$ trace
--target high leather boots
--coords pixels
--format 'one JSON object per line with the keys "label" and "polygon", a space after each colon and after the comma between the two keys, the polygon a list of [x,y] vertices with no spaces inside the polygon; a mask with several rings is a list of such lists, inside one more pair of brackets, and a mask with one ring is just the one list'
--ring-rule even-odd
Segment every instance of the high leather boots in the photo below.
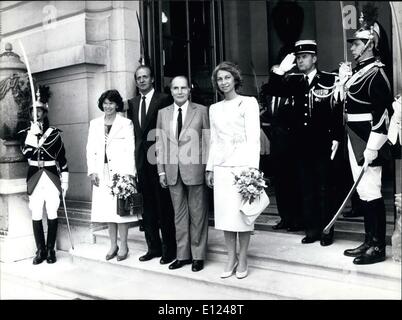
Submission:
{"label": "high leather boots", "polygon": [[386,213],[383,198],[380,198],[375,200],[367,202],[367,212],[366,214],[369,218],[369,226],[372,237],[371,241],[370,246],[363,254],[355,258],[353,262],[355,264],[361,265],[362,264],[371,264],[380,262],[386,260],[386,222],[385,217]]}
{"label": "high leather boots", "polygon": [[368,214],[367,209],[368,208],[367,201],[360,200],[360,211],[364,218],[364,222],[365,238],[364,243],[359,246],[355,248],[351,249],[348,249],[344,251],[344,255],[347,256],[353,257],[357,257],[365,253],[367,249],[369,249],[371,245],[372,241],[372,234],[370,226],[371,224],[371,215]]}
{"label": "high leather boots", "polygon": [[36,265],[42,263],[46,258],[46,249],[44,233],[43,228],[42,220],[36,221],[34,220],[32,221],[33,225],[33,232],[37,249],[36,254],[33,260],[33,264]]}
{"label": "high leather boots", "polygon": [[54,249],[56,241],[58,224],[58,220],[57,218],[56,219],[52,219],[52,220],[48,219],[48,226],[47,247],[47,258],[46,256],[47,263],[55,263],[57,259],[56,258],[55,250]]}

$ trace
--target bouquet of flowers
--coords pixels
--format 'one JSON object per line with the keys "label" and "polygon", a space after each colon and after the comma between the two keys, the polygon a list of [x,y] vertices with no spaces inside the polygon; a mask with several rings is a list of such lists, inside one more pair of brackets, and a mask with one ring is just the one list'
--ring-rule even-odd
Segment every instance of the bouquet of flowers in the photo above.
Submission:
{"label": "bouquet of flowers", "polygon": [[264,177],[264,173],[256,169],[252,168],[247,171],[243,171],[239,174],[235,174],[234,177],[235,180],[234,183],[238,188],[244,202],[248,202],[250,204],[264,192],[264,188],[267,188],[266,181]]}
{"label": "bouquet of flowers", "polygon": [[112,183],[110,189],[111,194],[117,198],[117,213],[121,216],[129,215],[133,213],[132,209],[140,207],[142,210],[142,195],[138,193],[135,180],[133,176],[129,175],[122,175],[115,173],[112,178]]}
{"label": "bouquet of flowers", "polygon": [[234,185],[236,185],[242,197],[242,203],[240,207],[240,211],[244,222],[248,225],[252,225],[258,217],[269,204],[269,199],[264,189],[267,187],[266,182],[268,180],[263,177],[264,173],[256,169],[252,168],[247,171],[245,170],[240,173],[234,175]]}

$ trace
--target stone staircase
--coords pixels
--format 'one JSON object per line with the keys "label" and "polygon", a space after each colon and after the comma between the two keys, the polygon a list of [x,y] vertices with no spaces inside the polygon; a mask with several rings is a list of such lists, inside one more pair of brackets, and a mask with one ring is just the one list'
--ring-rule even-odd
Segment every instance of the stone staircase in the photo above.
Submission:
{"label": "stone staircase", "polygon": [[233,276],[226,279],[220,279],[219,275],[223,270],[226,257],[222,232],[209,227],[208,256],[204,270],[192,273],[190,265],[176,270],[169,270],[167,265],[159,265],[159,258],[142,263],[138,259],[146,250],[144,235],[138,228],[131,228],[129,232],[129,256],[126,260],[118,262],[114,259],[105,261],[109,241],[106,230],[94,231],[94,244],[83,243],[75,245],[75,249],[68,252],[58,251],[58,262],[53,265],[43,264],[36,266],[32,265],[31,259],[8,264],[2,264],[2,277],[9,277],[23,281],[25,285],[35,286],[44,290],[54,290],[67,292],[66,297],[74,296],[79,299],[113,299],[200,300],[249,300],[316,299],[320,300],[355,299],[401,299],[401,265],[390,258],[391,248],[387,247],[387,258],[386,262],[365,266],[354,266],[351,258],[343,256],[343,250],[358,245],[356,241],[338,240],[328,247],[322,247],[317,243],[306,245],[299,243],[303,235],[296,234],[255,231],[252,237],[249,250],[249,277],[240,280]]}

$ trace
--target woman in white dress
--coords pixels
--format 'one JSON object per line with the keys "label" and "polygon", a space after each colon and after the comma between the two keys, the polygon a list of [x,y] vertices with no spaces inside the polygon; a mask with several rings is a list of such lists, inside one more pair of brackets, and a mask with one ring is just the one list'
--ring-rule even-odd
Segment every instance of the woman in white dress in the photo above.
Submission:
{"label": "woman in white dress", "polygon": [[[123,217],[118,215],[116,211],[117,202],[116,198],[110,192],[111,179],[114,173],[136,176],[136,170],[134,160],[134,134],[132,121],[123,117],[117,113],[123,111],[123,102],[122,98],[117,90],[108,90],[102,94],[98,101],[98,108],[104,112],[104,116],[94,119],[90,123],[87,147],[87,156],[88,176],[90,176],[93,187],[92,200],[91,221],[98,222],[108,223],[110,242],[110,249],[106,256],[106,260],[110,260],[116,256],[118,261],[126,259],[128,254],[127,238],[128,232],[129,222],[136,221],[137,217],[131,216]],[[120,249],[117,245],[117,230],[119,232],[121,242]]]}
{"label": "woman in white dress", "polygon": [[[258,168],[260,152],[260,135],[259,106],[255,98],[239,95],[238,91],[241,84],[241,76],[240,71],[236,65],[230,62],[223,62],[214,69],[212,76],[213,86],[224,96],[224,100],[210,106],[209,111],[211,130],[210,150],[206,170],[206,184],[214,190],[215,228],[224,231],[225,242],[228,252],[228,260],[221,277],[226,278],[236,273],[236,277],[240,279],[246,277],[248,273],[247,254],[251,233],[254,228],[254,224],[248,226],[242,219],[240,209],[242,198],[237,188],[234,184],[234,175],[250,168]],[[239,240],[239,256],[236,252],[237,236]]]}

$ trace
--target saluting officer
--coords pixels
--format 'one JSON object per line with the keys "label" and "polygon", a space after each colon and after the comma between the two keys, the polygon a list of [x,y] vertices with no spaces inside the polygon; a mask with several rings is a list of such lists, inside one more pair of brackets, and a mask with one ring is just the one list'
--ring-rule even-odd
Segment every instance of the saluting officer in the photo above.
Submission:
{"label": "saluting officer", "polygon": [[[316,69],[317,57],[317,43],[313,40],[300,40],[295,43],[295,53],[290,53],[284,58],[279,67],[273,69],[270,75],[269,84],[271,91],[275,95],[283,97],[290,97],[293,102],[292,109],[295,143],[294,157],[296,157],[298,163],[299,189],[302,195],[302,208],[306,235],[302,240],[303,244],[312,243],[319,240],[323,247],[333,243],[333,228],[328,235],[321,233],[331,218],[330,183],[331,158],[333,159],[342,135],[342,112],[334,109],[333,96],[335,78],[336,74],[328,73]],[[299,73],[285,73],[291,70],[295,65],[295,59]]]}
{"label": "saluting officer", "polygon": [[344,251],[345,256],[357,257],[353,260],[353,264],[371,264],[385,260],[386,215],[384,202],[381,192],[381,180],[382,166],[389,157],[389,150],[386,145],[387,135],[388,111],[392,103],[392,95],[389,81],[384,71],[384,64],[375,58],[379,39],[378,27],[376,23],[369,28],[360,28],[348,42],[352,43],[351,52],[357,64],[353,71],[353,75],[348,79],[348,67],[343,64],[340,69],[340,78],[346,78],[347,80],[343,88],[344,106],[348,142],[349,161],[355,182],[362,169],[362,166],[366,168],[361,180],[357,187],[357,191],[361,200],[364,213],[365,239],[364,243],[356,248]]}
{"label": "saluting officer", "polygon": [[[49,126],[48,113],[48,99],[50,95],[49,87],[40,86],[37,92],[37,101],[35,101],[36,108],[37,122],[31,122],[29,127],[20,131],[21,137],[24,142],[22,147],[22,151],[27,160],[29,165],[27,177],[27,192],[29,196],[29,207],[32,213],[33,227],[33,231],[37,249],[36,255],[33,260],[34,265],[39,264],[45,260],[49,263],[56,263],[55,246],[58,225],[57,212],[60,202],[60,193],[64,198],[68,187],[68,172],[67,161],[65,155],[65,150],[61,135],[61,130],[53,126]],[[45,241],[42,219],[44,204],[46,208],[48,229],[47,244]],[[32,119],[35,108],[31,106],[30,110]]]}

